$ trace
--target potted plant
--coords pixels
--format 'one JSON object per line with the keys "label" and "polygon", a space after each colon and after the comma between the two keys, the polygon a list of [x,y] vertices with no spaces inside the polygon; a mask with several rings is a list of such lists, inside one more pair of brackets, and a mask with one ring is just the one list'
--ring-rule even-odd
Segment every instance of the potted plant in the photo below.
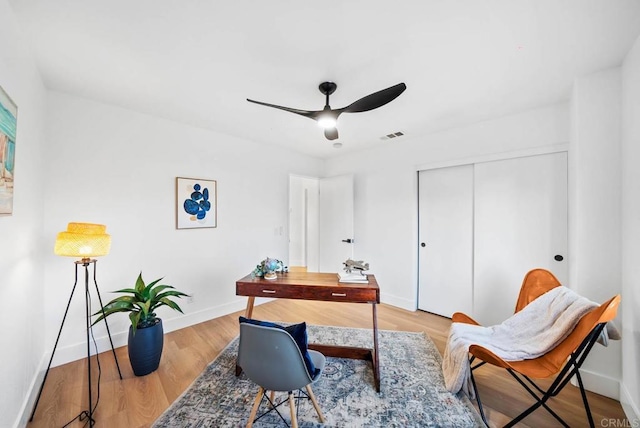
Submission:
{"label": "potted plant", "polygon": [[128,312],[131,323],[128,339],[128,351],[131,365],[136,376],[143,376],[152,372],[158,368],[163,348],[163,331],[162,320],[156,316],[155,310],[164,305],[182,313],[180,306],[171,299],[187,296],[187,294],[178,291],[172,286],[159,283],[163,278],[158,279],[148,284],[145,283],[140,272],[134,288],[128,288],[115,291],[115,293],[125,293],[127,294],[116,298],[105,305],[102,310],[95,313],[98,317],[93,324],[97,323],[106,317],[119,312]]}

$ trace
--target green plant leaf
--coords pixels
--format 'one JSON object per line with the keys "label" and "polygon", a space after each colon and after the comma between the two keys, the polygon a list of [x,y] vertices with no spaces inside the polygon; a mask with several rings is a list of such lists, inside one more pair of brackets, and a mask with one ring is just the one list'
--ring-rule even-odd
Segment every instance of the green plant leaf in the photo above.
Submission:
{"label": "green plant leaf", "polygon": [[146,286],[143,291],[142,293],[146,300],[152,298],[151,295],[153,287],[163,278],[156,279],[158,280],[153,281],[147,285]]}
{"label": "green plant leaf", "polygon": [[136,309],[131,302],[121,301],[112,301],[100,310],[93,314],[94,316],[100,314],[103,312],[108,313],[114,311],[123,310],[121,309],[131,310]]}
{"label": "green plant leaf", "polygon": [[129,293],[136,294],[137,292],[135,289],[131,288],[124,288],[126,289],[115,290],[117,291],[112,291],[112,293]]}
{"label": "green plant leaf", "polygon": [[121,296],[116,298],[115,298],[104,307],[109,306],[118,303],[134,303],[140,300],[135,297],[137,296]]}
{"label": "green plant leaf", "polygon": [[167,291],[157,296],[156,299],[159,300],[163,298],[174,296],[179,298],[184,297],[188,297],[188,295],[184,293],[180,292],[176,290],[171,290],[173,291]]}
{"label": "green plant leaf", "polygon": [[163,290],[168,289],[172,289],[175,287],[168,285],[159,285],[152,290],[151,289],[150,295],[149,295],[151,299],[155,299],[158,294],[159,293]]}
{"label": "green plant leaf", "polygon": [[180,308],[178,304],[166,298],[162,298],[161,300],[160,298],[161,305],[157,305],[159,306],[164,305],[171,307],[171,308],[180,312],[183,313],[182,309]]}
{"label": "green plant leaf", "polygon": [[131,312],[129,315],[130,320],[132,325],[132,329],[133,335],[135,335],[140,318],[140,312]]}
{"label": "green plant leaf", "polygon": [[136,281],[135,288],[136,292],[142,294],[145,288],[145,284],[142,278],[142,273],[141,271]]}
{"label": "green plant leaf", "polygon": [[121,312],[137,312],[132,310],[130,306],[124,306],[122,307],[115,307],[105,308],[104,310],[104,314],[100,311],[96,312],[93,316],[99,315],[97,319],[91,324],[94,325],[111,314]]}

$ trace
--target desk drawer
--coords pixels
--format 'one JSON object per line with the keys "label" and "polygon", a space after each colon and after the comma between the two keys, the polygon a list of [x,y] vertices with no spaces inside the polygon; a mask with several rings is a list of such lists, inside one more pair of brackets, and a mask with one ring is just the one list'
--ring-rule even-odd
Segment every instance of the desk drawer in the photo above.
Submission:
{"label": "desk drawer", "polygon": [[363,289],[346,289],[336,290],[332,287],[326,288],[322,287],[318,287],[314,294],[314,300],[331,301],[358,303],[371,303],[378,302],[377,294],[375,290]]}
{"label": "desk drawer", "polygon": [[312,300],[360,303],[368,303],[379,302],[376,289],[342,288],[336,290],[336,287],[326,286],[304,286],[273,284],[274,285],[254,283],[236,283],[236,295],[261,297],[282,298]]}

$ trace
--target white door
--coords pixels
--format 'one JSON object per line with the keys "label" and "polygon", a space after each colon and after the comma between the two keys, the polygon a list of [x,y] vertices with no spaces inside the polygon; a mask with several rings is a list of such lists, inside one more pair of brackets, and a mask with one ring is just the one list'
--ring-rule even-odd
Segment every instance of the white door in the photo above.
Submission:
{"label": "white door", "polygon": [[342,263],[347,259],[353,257],[354,223],[353,218],[354,196],[352,174],[320,179],[319,190],[320,194],[319,201],[319,240],[320,244],[319,257],[319,272],[337,272],[343,268]]}
{"label": "white door", "polygon": [[473,278],[473,165],[460,166],[423,171],[419,172],[419,296],[418,305],[419,309],[449,317],[456,311],[472,314]]}
{"label": "white door", "polygon": [[539,267],[549,269],[562,283],[566,283],[568,278],[567,249],[567,153],[550,154],[475,164],[475,188],[474,225],[475,232],[474,253],[474,318],[485,325],[498,324],[512,315],[523,278],[529,270]]}

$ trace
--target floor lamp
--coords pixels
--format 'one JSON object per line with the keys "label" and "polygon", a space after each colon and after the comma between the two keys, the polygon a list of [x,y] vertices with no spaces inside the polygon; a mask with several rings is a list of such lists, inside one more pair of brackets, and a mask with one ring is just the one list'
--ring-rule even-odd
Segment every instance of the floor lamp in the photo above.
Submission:
{"label": "floor lamp", "polygon": [[[104,314],[103,305],[96,279],[96,268],[97,260],[91,257],[108,255],[112,238],[106,232],[106,226],[97,224],[72,222],[68,224],[67,230],[58,234],[56,239],[54,251],[56,255],[82,258],[75,262],[75,281],[66,308],[50,360],[29,420],[33,420],[56,350],[73,296],[78,282],[78,266],[84,267],[84,276],[86,323],[87,357],[88,373],[88,410],[84,410],[77,416],[82,420],[88,418],[90,428],[94,424],[93,413],[91,373],[90,335],[91,331],[91,313],[89,289],[89,266],[93,264],[93,280],[101,308]],[[106,317],[105,322],[113,354],[120,378],[122,377]]]}

